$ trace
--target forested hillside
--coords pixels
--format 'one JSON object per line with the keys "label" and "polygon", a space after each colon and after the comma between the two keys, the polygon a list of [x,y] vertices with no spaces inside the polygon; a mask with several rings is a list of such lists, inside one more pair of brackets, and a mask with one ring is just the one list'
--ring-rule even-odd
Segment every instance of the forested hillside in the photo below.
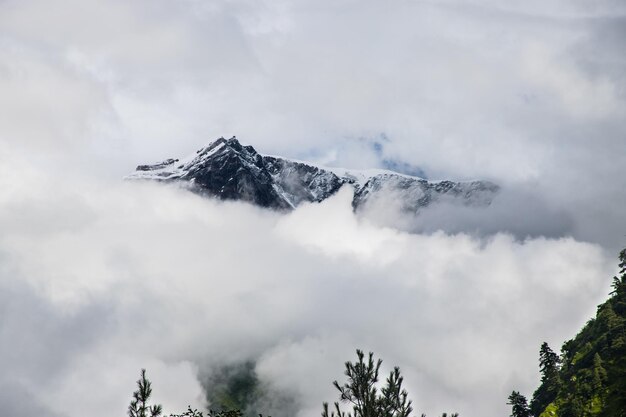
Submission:
{"label": "forested hillside", "polygon": [[611,297],[598,307],[596,317],[591,319],[574,338],[564,343],[559,356],[545,343],[541,345],[539,362],[542,377],[540,386],[534,393],[529,405],[524,396],[514,391],[509,398],[513,417],[522,417],[532,416],[539,417],[586,417],[590,416],[613,417],[626,417],[626,248],[620,252],[619,276],[613,278]]}

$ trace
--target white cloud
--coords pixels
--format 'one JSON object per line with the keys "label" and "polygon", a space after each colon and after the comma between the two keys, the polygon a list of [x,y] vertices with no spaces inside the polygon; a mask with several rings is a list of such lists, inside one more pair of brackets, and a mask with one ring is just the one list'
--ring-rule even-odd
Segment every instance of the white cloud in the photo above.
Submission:
{"label": "white cloud", "polygon": [[[27,191],[1,203],[0,211],[5,233],[0,239],[3,266],[0,284],[6,297],[0,332],[14,342],[2,348],[0,366],[5,370],[2,384],[18,389],[13,380],[33,394],[36,403],[57,414],[72,416],[89,409],[92,416],[122,413],[140,367],[148,367],[158,398],[173,412],[189,403],[202,404],[191,363],[204,367],[248,359],[257,359],[259,376],[276,389],[296,397],[301,416],[318,415],[321,402],[334,400],[331,381],[341,377],[341,362],[351,358],[354,347],[374,350],[389,365],[401,365],[418,410],[432,414],[453,408],[467,415],[497,415],[505,412],[505,397],[512,388],[530,391],[538,380],[534,365],[538,343],[548,339],[555,347],[579,327],[605,295],[613,264],[597,246],[568,239],[532,239],[520,242],[502,233],[481,241],[462,234],[414,235],[370,224],[352,215],[349,192],[342,192],[322,204],[306,206],[285,216],[243,204],[214,202],[172,187],[138,183],[111,184],[59,177],[48,180],[56,185],[53,192],[35,176],[23,178],[19,188]],[[55,207],[44,222],[56,227],[42,227],[42,208]],[[57,221],[57,213],[72,213],[71,218]],[[81,399],[67,405],[75,394]]]}
{"label": "white cloud", "polygon": [[[432,414],[456,409],[463,415],[502,416],[510,389],[529,391],[536,385],[536,349],[544,339],[557,346],[580,327],[606,292],[614,261],[606,254],[623,245],[625,168],[624,113],[623,5],[616,1],[501,4],[489,1],[459,2],[342,2],[158,1],[121,2],[24,0],[0,2],[0,339],[12,342],[0,345],[0,402],[14,415],[108,415],[123,413],[141,366],[147,366],[158,396],[171,411],[202,402],[194,368],[250,358],[258,359],[258,374],[277,389],[297,395],[302,416],[318,415],[321,401],[334,399],[331,384],[356,347],[375,350],[389,365],[401,365],[418,410]],[[390,209],[368,219],[353,216],[346,192],[320,205],[306,206],[284,216],[233,203],[216,203],[166,186],[120,183],[119,178],[139,163],[186,154],[216,137],[235,134],[264,152],[364,167],[389,158],[421,167],[433,178],[488,178],[504,185],[503,192],[486,212],[441,206],[408,220]],[[369,147],[382,134],[389,138],[379,155]],[[423,233],[411,234],[384,226],[389,225]]]}
{"label": "white cloud", "polygon": [[[552,7],[533,3],[506,7],[487,1],[468,3],[396,2],[393,7],[374,1],[325,4],[317,2],[134,2],[32,2],[3,2],[0,22],[5,34],[0,45],[0,67],[2,139],[49,161],[52,154],[69,169],[97,171],[103,176],[119,178],[139,163],[183,156],[219,136],[236,135],[264,152],[357,167],[380,165],[383,157],[423,168],[431,178],[490,179],[526,194],[533,188],[533,198],[572,220],[563,234],[600,243],[614,251],[623,244],[622,234],[613,224],[623,223],[624,187],[624,99],[623,8],[615,2],[585,3],[558,2]],[[384,136],[388,139],[381,154],[374,153],[368,145]]]}

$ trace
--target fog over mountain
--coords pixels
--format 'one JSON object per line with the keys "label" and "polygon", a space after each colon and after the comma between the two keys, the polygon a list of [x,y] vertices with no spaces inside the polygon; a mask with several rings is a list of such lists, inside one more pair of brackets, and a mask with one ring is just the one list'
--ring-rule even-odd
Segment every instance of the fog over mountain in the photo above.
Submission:
{"label": "fog over mountain", "polygon": [[[8,0],[0,3],[0,412],[9,416],[124,416],[140,368],[147,367],[156,398],[168,412],[182,411],[188,404],[203,407],[231,369],[252,368],[265,394],[254,399],[258,412],[304,417],[318,416],[323,402],[337,399],[331,381],[342,378],[343,362],[352,358],[357,347],[383,357],[385,369],[400,365],[417,414],[456,411],[463,416],[507,416],[506,398],[513,388],[528,392],[538,384],[537,350],[544,340],[556,349],[588,319],[608,292],[618,250],[626,245],[626,55],[626,6],[620,1],[529,1],[515,6],[493,1],[300,1],[192,0],[176,1]],[[455,182],[487,181],[500,187],[488,205],[432,204],[408,214],[394,189],[353,211],[354,191],[348,183],[317,203],[306,201],[287,211],[266,209],[245,202],[203,197],[175,184],[122,180],[139,165],[187,155],[219,138],[235,136],[261,153],[336,169],[397,171],[401,174]]]}

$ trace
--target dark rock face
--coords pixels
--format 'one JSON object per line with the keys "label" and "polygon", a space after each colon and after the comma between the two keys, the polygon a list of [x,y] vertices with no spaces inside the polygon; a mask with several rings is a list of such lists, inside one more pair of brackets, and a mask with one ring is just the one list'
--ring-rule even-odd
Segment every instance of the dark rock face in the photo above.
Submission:
{"label": "dark rock face", "polygon": [[430,182],[423,179],[387,171],[376,171],[370,172],[335,170],[257,153],[253,146],[242,146],[235,137],[228,139],[220,138],[205,148],[198,150],[194,156],[181,160],[171,159],[152,165],[138,165],[136,172],[126,177],[130,179],[147,179],[161,181],[180,181],[189,185],[195,192],[226,200],[242,200],[262,207],[280,210],[289,210],[304,202],[320,202],[334,194],[344,185],[351,185],[354,189],[353,207],[357,210],[373,201],[385,203],[385,199],[393,198],[396,203],[400,201],[403,210],[414,212],[437,201],[448,201],[465,205],[489,205],[499,189],[498,185],[486,181],[456,182],[448,181]]}
{"label": "dark rock face", "polygon": [[187,171],[179,178],[192,182],[199,191],[223,199],[242,200],[250,202],[263,207],[281,209],[285,209],[290,207],[287,201],[279,195],[271,175],[266,168],[260,155],[251,147],[243,147],[236,139],[226,140],[220,139],[198,153],[197,162],[188,167],[184,167]]}
{"label": "dark rock face", "polygon": [[446,181],[434,182],[393,174],[382,174],[370,178],[363,186],[356,189],[353,201],[353,207],[357,209],[375,200],[383,198],[393,198],[395,202],[399,202],[403,211],[416,212],[420,209],[436,202],[449,202],[469,206],[488,206],[499,189],[498,185],[485,181],[459,182]]}
{"label": "dark rock face", "polygon": [[289,196],[294,206],[303,201],[312,202],[319,202],[323,200],[336,192],[336,191],[347,182],[331,172],[306,164],[268,156],[264,156],[262,160],[276,183],[283,191],[285,195]]}
{"label": "dark rock face", "polygon": [[139,171],[152,171],[162,169],[174,163],[180,161],[177,159],[168,159],[163,161],[152,165],[141,165],[137,166],[136,170]]}

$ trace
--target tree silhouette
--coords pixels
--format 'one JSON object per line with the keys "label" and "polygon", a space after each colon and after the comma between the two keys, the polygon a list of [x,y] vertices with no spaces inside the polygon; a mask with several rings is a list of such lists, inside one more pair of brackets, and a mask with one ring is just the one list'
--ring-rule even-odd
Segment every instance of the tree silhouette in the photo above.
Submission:
{"label": "tree silhouette", "polygon": [[386,381],[386,385],[379,391],[377,387],[379,371],[382,362],[381,358],[375,361],[371,351],[366,362],[364,358],[364,353],[360,350],[356,350],[358,361],[354,363],[350,362],[345,363],[345,374],[349,380],[341,386],[336,380],[333,384],[339,392],[341,401],[352,404],[352,412],[344,413],[340,408],[339,402],[334,402],[335,410],[329,413],[328,403],[324,403],[322,415],[324,417],[408,417],[412,411],[411,402],[408,398],[408,393],[402,388],[403,378],[400,374],[400,369],[396,366]]}
{"label": "tree silhouette", "polygon": [[507,404],[512,406],[512,412],[511,417],[530,417],[530,409],[528,405],[526,397],[514,390],[508,398],[509,402]]}
{"label": "tree silhouette", "polygon": [[161,415],[162,411],[162,405],[155,405],[149,406],[148,401],[152,393],[151,382],[146,377],[146,370],[142,369],[140,378],[137,382],[138,386],[138,390],[133,393],[133,399],[132,399],[128,409],[128,413],[129,417],[157,417]]}

